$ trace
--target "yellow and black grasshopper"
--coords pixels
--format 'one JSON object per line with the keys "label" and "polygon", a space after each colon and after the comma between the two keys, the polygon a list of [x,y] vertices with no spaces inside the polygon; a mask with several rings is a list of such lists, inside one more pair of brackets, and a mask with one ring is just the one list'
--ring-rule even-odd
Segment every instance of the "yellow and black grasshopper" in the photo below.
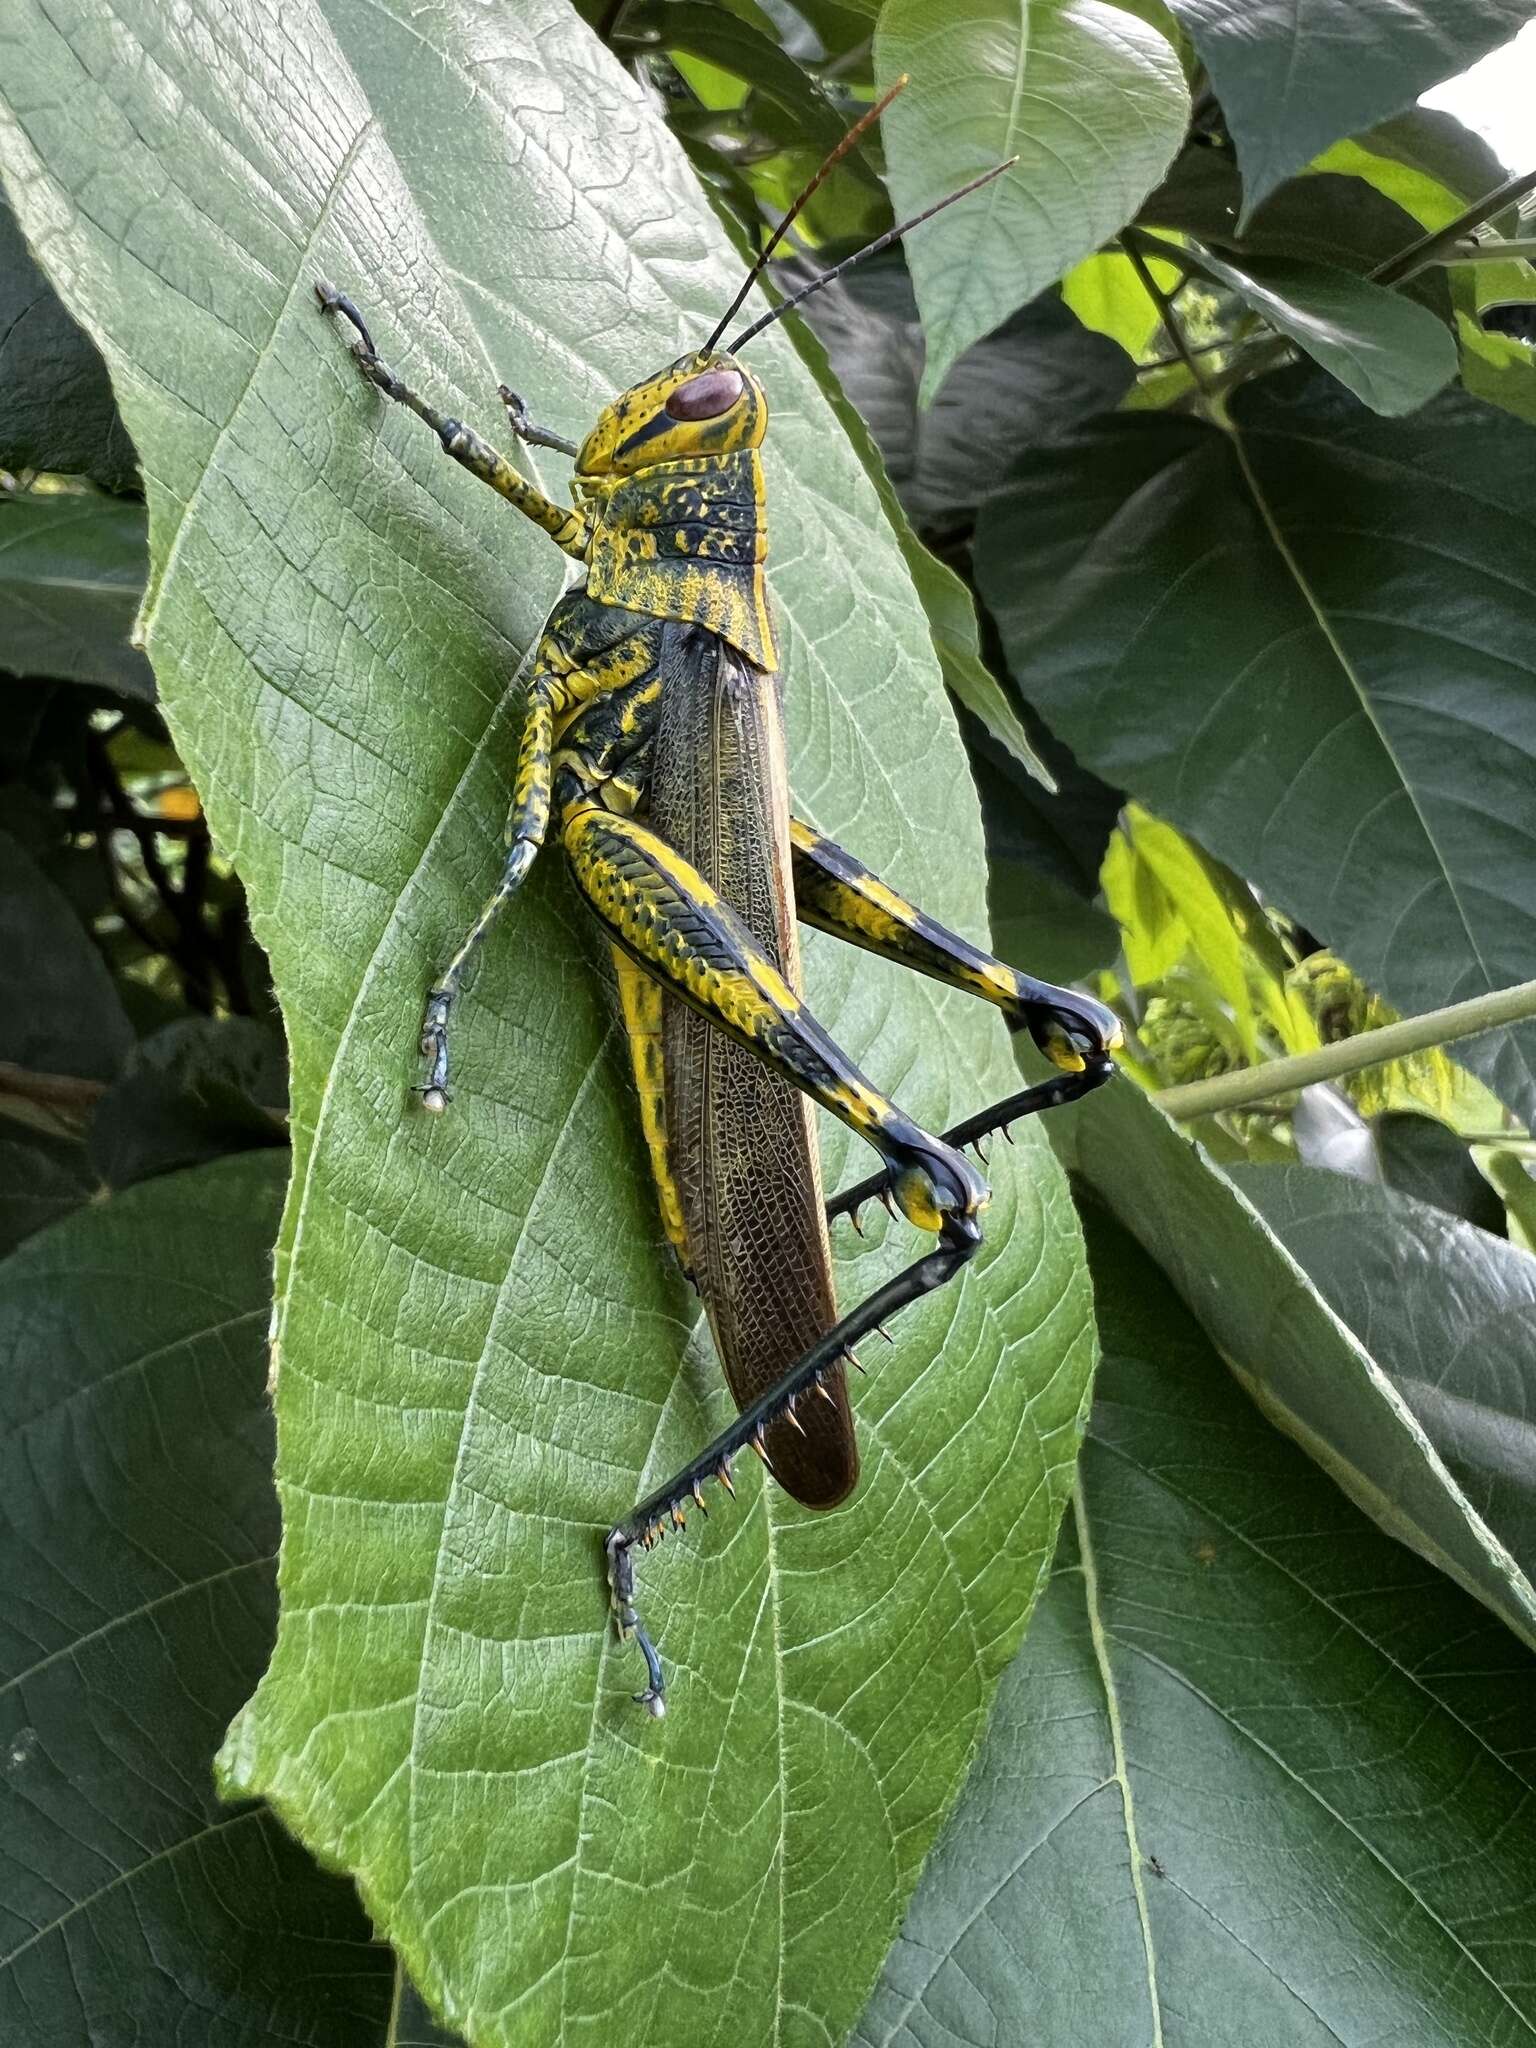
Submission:
{"label": "yellow and black grasshopper", "polygon": [[[761,449],[769,422],[764,390],[736,353],[749,338],[845,267],[824,273],[720,350],[715,346],[777,242],[821,177],[888,103],[890,93],[850,133],[786,217],[708,342],[614,399],[579,448],[532,425],[516,394],[500,389],[516,437],[575,456],[574,510],[548,500],[478,433],[433,408],[386,368],[356,307],[330,284],[316,285],[322,308],[349,318],[364,378],[433,427],[447,452],[539,525],[588,572],[555,606],[536,651],[500,882],[428,995],[422,1038],[425,1107],[447,1107],[450,1019],[472,952],[524,878],[553,823],[578,885],[612,944],[643,1122],[667,1236],[702,1297],[739,1418],[607,1534],[604,1552],[618,1629],[644,1652],[649,1682],[638,1701],[664,1713],[663,1669],[634,1607],[634,1546],[648,1547],[712,1479],[731,1489],[732,1459],[750,1445],[795,1500],[831,1508],[854,1487],[859,1465],[843,1370],[856,1341],[953,1276],[976,1251],[988,1188],[961,1150],[996,1128],[1087,1092],[1111,1074],[1118,1021],[1097,1001],[1017,972],[940,926],[791,813],[776,652],[764,572],[767,543]],[[995,1003],[1062,1071],[937,1138],[921,1129],[859,1071],[807,1009],[800,995],[796,919]],[[835,1300],[826,1220],[878,1195],[939,1243],[841,1319]],[[884,1170],[824,1206],[811,1102],[827,1108],[874,1147]],[[925,212],[858,253],[869,255],[930,216]]]}

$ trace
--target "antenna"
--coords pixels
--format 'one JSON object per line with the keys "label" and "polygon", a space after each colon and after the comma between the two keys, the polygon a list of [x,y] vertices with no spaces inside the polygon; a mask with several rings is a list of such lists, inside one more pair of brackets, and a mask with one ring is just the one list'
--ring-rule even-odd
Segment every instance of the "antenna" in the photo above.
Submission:
{"label": "antenna", "polygon": [[859,118],[828,156],[776,227],[704,346],[703,354],[712,351],[725,329],[734,318],[772,255],[803,208],[829,174],[860,140],[909,82],[908,74],[902,73],[886,93]]}
{"label": "antenna", "polygon": [[832,268],[819,274],[748,327],[728,345],[728,353],[733,354],[768,326],[867,257],[878,253],[952,204],[981,188],[1016,164],[1020,158],[1014,156],[997,165],[910,219],[888,231]]}

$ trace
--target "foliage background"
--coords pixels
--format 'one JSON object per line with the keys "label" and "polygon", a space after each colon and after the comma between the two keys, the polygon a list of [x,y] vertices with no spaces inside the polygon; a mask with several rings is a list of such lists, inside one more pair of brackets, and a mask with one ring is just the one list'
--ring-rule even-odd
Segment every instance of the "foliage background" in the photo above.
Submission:
{"label": "foliage background", "polygon": [[[753,5],[510,6],[418,23],[337,3],[268,38],[242,11],[23,13],[7,30],[0,256],[6,823],[0,925],[26,975],[1,1045],[5,1513],[17,1562],[0,1616],[7,1761],[0,2014],[23,2041],[441,2041],[381,1933],[476,2043],[612,2027],[876,2041],[1507,2041],[1536,2028],[1521,1934],[1531,1907],[1533,1024],[1174,1125],[1154,1096],[1531,976],[1531,476],[1536,288],[1519,185],[1463,127],[1411,103],[1521,25],[1524,5],[1332,6],[1314,23],[1214,0]],[[247,345],[312,213],[419,379],[483,416],[485,352],[567,430],[721,304],[733,271],[658,133],[663,119],[745,252],[872,91],[911,72],[881,139],[817,192],[783,287],[1006,154],[1022,160],[991,197],[830,289],[775,335],[776,538],[802,801],[929,905],[977,928],[981,841],[928,677],[930,636],[968,743],[999,949],[1114,1000],[1130,1031],[1129,1080],[1051,1126],[1082,1201],[1105,1359],[1049,1586],[1015,1655],[1071,1473],[1089,1357],[1073,1232],[1040,1138],[1001,1173],[993,1265],[883,1362],[860,1399],[872,1450],[861,1520],[814,1525],[757,1501],[667,1564],[654,1595],[692,1689],[672,1750],[643,1752],[599,1657],[584,1546],[643,1468],[708,1426],[707,1352],[659,1263],[619,1075],[578,922],[555,877],[536,885],[460,1051],[490,1076],[433,1155],[401,1115],[412,1015],[430,958],[486,885],[517,702],[506,682],[556,584],[548,562],[354,385],[296,283],[256,379]],[[940,1123],[1008,1084],[986,1025],[813,948],[816,999],[878,1074]],[[213,1754],[270,1656],[277,1528],[264,1336],[289,1143],[314,1207],[308,1251],[281,1241],[285,1649],[224,1757],[224,1790],[266,1792],[325,1864],[359,1876],[374,1925],[261,1804],[219,1805]],[[413,1517],[448,1500],[454,1605],[431,1643],[396,1622],[420,1548]],[[405,1695],[434,1731],[404,1859],[392,1703]],[[803,1649],[788,1686],[758,1672],[764,1596]],[[483,1346],[503,1403],[480,1415],[452,1366]],[[860,1292],[899,1248],[877,1234],[842,1279]],[[859,459],[833,454],[814,379],[841,408]],[[578,1352],[549,1401],[504,1390]],[[570,1826],[595,1881],[564,1885],[559,1841]],[[155,673],[128,637],[147,582]],[[980,1742],[964,1792],[919,1882],[924,1850]],[[918,611],[874,505],[880,492],[922,602]]]}

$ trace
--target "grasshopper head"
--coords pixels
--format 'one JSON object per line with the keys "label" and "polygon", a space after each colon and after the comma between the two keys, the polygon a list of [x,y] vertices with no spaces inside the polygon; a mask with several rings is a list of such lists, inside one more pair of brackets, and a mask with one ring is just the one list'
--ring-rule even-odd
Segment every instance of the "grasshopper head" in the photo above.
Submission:
{"label": "grasshopper head", "polygon": [[759,446],[766,435],[768,412],[762,388],[750,371],[725,352],[701,351],[687,355],[617,397],[604,410],[579,451],[575,467],[581,476],[623,476],[680,458],[726,454]]}

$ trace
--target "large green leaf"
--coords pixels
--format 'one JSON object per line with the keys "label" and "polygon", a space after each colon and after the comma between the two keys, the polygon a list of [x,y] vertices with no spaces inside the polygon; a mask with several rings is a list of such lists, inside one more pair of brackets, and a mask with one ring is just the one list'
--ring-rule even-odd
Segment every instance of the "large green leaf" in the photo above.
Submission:
{"label": "large green leaf", "polygon": [[[581,433],[603,398],[702,336],[740,271],[639,89],[556,0],[501,14],[338,1],[265,10],[198,0],[171,37],[154,0],[132,0],[107,36],[85,1],[28,13],[5,54],[4,166],[42,262],[105,352],[151,483],[151,648],[178,743],[246,883],[291,1034],[295,1174],[280,1242],[276,1345],[283,1610],[273,1667],[226,1748],[225,1784],[263,1793],[326,1860],[347,1867],[433,2001],[479,2044],[624,2033],[819,2040],[853,2021],[1023,1626],[1070,1469],[1091,1352],[1087,1293],[1066,1193],[1037,1136],[999,1176],[990,1244],[962,1285],[909,1319],[860,1400],[867,1472],[854,1501],[819,1521],[756,1489],[645,1566],[645,1599],[673,1670],[673,1715],[655,1724],[630,1705],[635,1659],[607,1633],[598,1533],[718,1423],[723,1409],[689,1297],[666,1263],[593,934],[551,859],[484,957],[459,1036],[456,1111],[427,1120],[409,1104],[422,991],[495,875],[517,723],[519,665],[561,580],[560,558],[362,384],[310,292],[317,271],[358,293],[389,356],[460,414],[492,424],[498,374],[562,431]],[[919,609],[869,483],[781,333],[758,356],[776,414],[767,460],[797,788],[802,808],[965,928],[981,932],[980,830]],[[816,943],[807,964],[816,1006],[855,1053],[934,1123],[1008,1087],[1014,1070],[995,1022],[861,956]],[[856,1297],[913,1248],[893,1230],[843,1252],[841,1289]],[[839,1132],[828,1178],[854,1165]]]}
{"label": "large green leaf", "polygon": [[[1315,372],[1297,368],[1241,392],[1232,436],[1191,420],[1125,417],[1104,422],[1030,458],[984,509],[977,540],[978,582],[1000,623],[1021,687],[1090,768],[1146,799],[1335,947],[1366,981],[1408,1014],[1521,981],[1536,950],[1536,812],[1529,799],[1536,717],[1530,614],[1536,577],[1529,481],[1536,438],[1501,413],[1449,391],[1408,421],[1379,421]],[[1467,1043],[1465,1059],[1526,1120],[1536,1114],[1536,1033],[1526,1028]]]}
{"label": "large green leaf", "polygon": [[98,351],[69,314],[31,256],[9,205],[0,193],[0,469],[48,471],[88,476],[108,490],[126,490],[138,482],[135,456],[114,401],[106,369]]}
{"label": "large green leaf", "polygon": [[1028,1641],[1003,1681],[985,1746],[855,2038],[873,2048],[991,2048],[1008,2041],[1063,2048],[1374,2048],[1385,2042],[1444,2048],[1523,2041],[1536,2029],[1536,2007],[1522,1937],[1536,1898],[1536,1803],[1528,1735],[1533,1659],[1455,1589],[1374,1530],[1252,1410],[1154,1267],[1114,1226],[1089,1217],[1090,1248],[1105,1354],[1072,1517]]}
{"label": "large green leaf", "polygon": [[1277,331],[1293,341],[1376,413],[1397,416],[1422,406],[1456,374],[1457,346],[1447,328],[1425,307],[1339,267],[1280,257],[1248,257],[1239,266],[1197,246],[1185,251],[1196,270],[1233,291]]}
{"label": "large green leaf", "polygon": [[1425,1202],[1343,1175],[1302,1165],[1230,1168],[1228,1175],[1390,1377],[1484,1521],[1530,1577],[1536,1577],[1536,1258]]}
{"label": "large green leaf", "polygon": [[931,400],[959,355],[1121,228],[1162,175],[1182,140],[1190,108],[1178,56],[1157,28],[1105,0],[886,0],[876,32],[876,75],[883,90],[905,71],[913,82],[884,118],[891,190],[898,217],[909,217],[995,165],[1017,155],[1018,164],[955,208],[944,232],[917,230],[907,248],[928,345],[922,395]]}
{"label": "large green leaf", "polygon": [[1168,0],[1205,65],[1242,161],[1247,210],[1331,144],[1411,105],[1426,88],[1459,72],[1515,34],[1532,12],[1528,0],[1316,0],[1304,9],[1293,0]]}
{"label": "large green leaf", "polygon": [[334,2048],[383,2048],[394,1973],[348,1885],[320,1873],[263,1807],[221,1808],[210,1769],[226,1721],[262,1668],[272,1636],[277,1515],[271,1482],[272,1423],[265,1392],[270,1253],[284,1177],[270,1157],[224,1161],[88,1207],[0,1262],[0,1510],[7,1560],[0,1600],[0,1738],[8,1763],[0,1787],[0,2036],[20,2048],[196,2040],[199,2048],[266,2048],[278,2040],[323,2040]]}
{"label": "large green leaf", "polygon": [[[1313,1280],[1231,1177],[1128,1082],[1103,1091],[1052,1122],[1053,1133],[1075,1170],[1161,1265],[1254,1397],[1387,1532],[1410,1544],[1489,1606],[1528,1641],[1536,1642],[1536,1586],[1483,1511],[1494,1499],[1483,1471],[1462,1484],[1466,1461],[1452,1437],[1441,1443],[1396,1383],[1417,1373],[1407,1315],[1361,1311],[1354,1331],[1330,1302],[1327,1284]],[[1442,1332],[1454,1326],[1454,1309],[1439,1314]],[[1519,1399],[1500,1400],[1507,1412]]]}
{"label": "large green leaf", "polygon": [[148,662],[128,641],[144,582],[147,558],[144,508],[136,502],[86,495],[28,494],[0,497],[0,606],[4,606],[5,630],[0,639],[0,666],[14,673],[100,684],[126,696],[152,700],[155,686]]}

